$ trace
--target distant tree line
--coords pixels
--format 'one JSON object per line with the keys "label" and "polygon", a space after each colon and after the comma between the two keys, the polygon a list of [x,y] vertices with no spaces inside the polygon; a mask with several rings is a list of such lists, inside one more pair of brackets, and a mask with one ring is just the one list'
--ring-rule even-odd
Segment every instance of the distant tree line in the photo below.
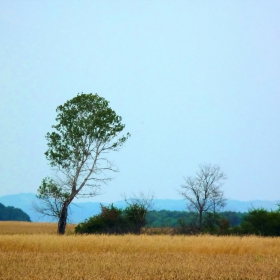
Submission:
{"label": "distant tree line", "polygon": [[7,207],[0,203],[0,221],[26,221],[31,222],[30,216],[21,210],[22,209],[11,207],[13,206],[7,206]]}
{"label": "distant tree line", "polygon": [[173,228],[173,233],[186,234],[200,234],[225,235],[248,235],[271,236],[280,236],[280,209],[275,211],[268,211],[262,208],[258,209],[253,209],[246,213],[228,211],[216,213],[206,213],[203,217],[201,225],[201,231],[198,231],[197,223],[197,213],[193,212],[175,211],[162,210],[158,211],[149,211],[144,207],[136,204],[130,205],[126,208],[122,209],[115,207],[112,204],[107,207],[101,205],[101,213],[90,218],[76,227],[75,232],[78,234],[119,234],[131,233],[140,234],[143,227],[149,229],[162,228]]}
{"label": "distant tree line", "polygon": [[[174,227],[172,228],[180,227],[182,222],[186,224],[190,225],[194,223],[196,219],[196,212],[178,211],[174,211],[164,210],[154,211],[156,210],[147,212],[146,221],[147,219],[146,227],[154,228],[155,227]],[[226,211],[224,212],[218,212],[217,216],[226,218],[229,222],[231,226],[236,226],[240,225],[247,213],[236,212],[230,211]],[[204,228],[207,223],[207,219],[204,219],[203,224]]]}

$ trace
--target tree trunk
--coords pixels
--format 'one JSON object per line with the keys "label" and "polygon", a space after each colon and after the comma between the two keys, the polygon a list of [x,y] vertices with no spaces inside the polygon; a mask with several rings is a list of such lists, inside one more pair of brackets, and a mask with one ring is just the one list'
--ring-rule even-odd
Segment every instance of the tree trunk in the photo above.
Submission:
{"label": "tree trunk", "polygon": [[57,233],[61,235],[64,235],[65,233],[66,226],[67,222],[68,208],[69,205],[66,201],[63,205],[61,210],[59,219],[58,224],[58,228]]}
{"label": "tree trunk", "polygon": [[201,209],[199,212],[199,229],[198,227],[199,231],[200,233],[202,229],[202,215],[203,213]]}

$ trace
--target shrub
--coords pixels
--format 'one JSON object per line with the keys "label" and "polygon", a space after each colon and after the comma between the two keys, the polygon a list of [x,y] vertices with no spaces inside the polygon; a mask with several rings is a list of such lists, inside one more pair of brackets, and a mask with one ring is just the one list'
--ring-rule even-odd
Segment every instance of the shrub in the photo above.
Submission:
{"label": "shrub", "polygon": [[262,208],[254,209],[249,211],[247,215],[244,217],[243,221],[240,226],[236,226],[229,229],[227,232],[232,235],[249,235],[272,236],[280,236],[280,213],[279,209],[276,211],[268,211]]}
{"label": "shrub", "polygon": [[279,236],[280,234],[280,214],[279,210],[275,211],[268,211],[262,208],[258,208],[260,209],[256,209],[249,211],[248,215],[244,218],[244,220],[241,225],[241,229],[243,234],[252,234],[264,236]]}
{"label": "shrub", "polygon": [[101,213],[95,216],[91,217],[84,222],[79,224],[75,229],[75,233],[82,234],[118,234],[131,233],[140,234],[142,228],[146,223],[146,219],[145,219],[147,211],[143,206],[137,204],[133,204],[128,206],[124,210],[117,208],[112,204],[107,207],[101,205]]}

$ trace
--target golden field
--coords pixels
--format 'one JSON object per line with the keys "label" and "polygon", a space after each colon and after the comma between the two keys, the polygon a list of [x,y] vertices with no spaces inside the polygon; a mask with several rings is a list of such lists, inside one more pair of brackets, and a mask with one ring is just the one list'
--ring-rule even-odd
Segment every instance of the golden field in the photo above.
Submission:
{"label": "golden field", "polygon": [[0,279],[133,279],[280,279],[280,238],[240,237],[218,237],[206,235],[197,236],[141,235],[108,236],[104,235],[73,235],[74,226],[70,225],[66,236],[56,236],[56,224],[40,223],[6,222],[0,222]]}
{"label": "golden field", "polygon": [[[0,221],[0,235],[5,234],[12,234],[10,235],[17,234],[56,234],[57,228],[57,224],[55,223],[40,223],[20,222],[16,222],[10,221],[6,222],[4,221]],[[70,234],[74,233],[74,229],[76,225],[70,224],[71,225],[67,225],[66,234]]]}

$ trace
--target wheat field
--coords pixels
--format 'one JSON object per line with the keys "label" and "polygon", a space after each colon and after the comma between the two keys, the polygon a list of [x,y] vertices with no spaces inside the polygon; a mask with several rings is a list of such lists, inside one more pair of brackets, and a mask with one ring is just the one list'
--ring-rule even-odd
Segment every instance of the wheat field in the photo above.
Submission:
{"label": "wheat field", "polygon": [[262,238],[253,236],[247,237],[218,237],[206,235],[197,236],[161,235],[125,235],[121,236],[93,235],[73,235],[74,225],[69,225],[66,236],[56,236],[56,224],[40,223],[6,222],[0,222],[0,279],[126,279],[280,279],[280,238]]}

